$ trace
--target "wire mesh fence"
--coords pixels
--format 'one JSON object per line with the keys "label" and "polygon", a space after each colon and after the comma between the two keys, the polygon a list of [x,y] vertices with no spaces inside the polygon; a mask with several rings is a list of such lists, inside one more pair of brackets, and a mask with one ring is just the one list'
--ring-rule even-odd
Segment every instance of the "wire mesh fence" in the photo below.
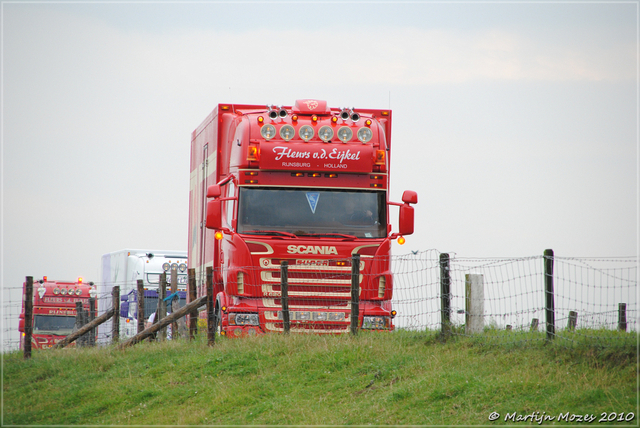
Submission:
{"label": "wire mesh fence", "polygon": [[[506,343],[553,340],[568,346],[586,342],[605,347],[613,347],[636,342],[638,328],[638,258],[578,258],[537,256],[514,258],[466,258],[451,254],[446,255],[447,265],[443,267],[443,254],[434,249],[383,259],[365,256],[360,263],[355,286],[358,290],[355,297],[352,292],[353,272],[350,261],[328,260],[292,265],[287,272],[287,299],[283,299],[283,282],[281,266],[265,265],[225,272],[232,294],[251,294],[249,278],[253,278],[261,297],[247,302],[250,307],[260,308],[259,319],[266,331],[284,331],[288,313],[290,332],[311,332],[344,333],[351,331],[351,315],[355,306],[360,308],[359,328],[377,328],[376,320],[363,319],[362,313],[390,312],[391,308],[398,313],[391,322],[395,328],[416,331],[437,331],[445,335],[479,336],[483,341]],[[18,349],[20,342],[18,321],[22,308],[22,286],[14,286],[3,289],[2,343],[4,351]],[[134,336],[138,329],[137,322],[130,316],[120,317],[123,338]],[[100,293],[96,296],[100,315],[113,307],[112,293]],[[98,328],[97,343],[111,343],[111,320]],[[375,275],[368,273],[375,263],[388,267],[392,273],[387,280],[381,280],[380,268]],[[549,318],[549,278],[553,282],[553,318]],[[233,323],[254,322],[248,315],[241,315]],[[470,284],[475,281],[479,284],[481,293],[471,292]],[[553,262],[553,272],[545,271],[545,261]],[[224,322],[232,322],[229,314]],[[443,288],[444,279],[448,288]]]}

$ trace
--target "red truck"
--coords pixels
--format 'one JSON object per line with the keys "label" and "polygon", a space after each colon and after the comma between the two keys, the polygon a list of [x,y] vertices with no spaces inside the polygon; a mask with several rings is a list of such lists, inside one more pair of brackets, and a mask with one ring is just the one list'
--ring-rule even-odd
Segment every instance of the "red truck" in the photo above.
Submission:
{"label": "red truck", "polygon": [[[81,277],[75,282],[51,281],[45,277],[41,280],[34,282],[33,289],[32,348],[37,349],[49,348],[71,333],[76,323],[76,302],[80,301],[85,311],[89,311],[89,297],[96,297],[97,292],[92,283],[84,283]],[[20,341],[20,349],[24,349],[25,325],[25,304],[24,300],[26,285],[26,281],[23,285],[23,295],[22,310],[19,321]]]}
{"label": "red truck", "polygon": [[[337,333],[350,331],[351,307],[351,264],[355,253],[360,256],[358,329],[392,330],[394,313],[391,303],[393,284],[390,262],[391,241],[396,239],[403,244],[405,235],[413,234],[416,192],[405,191],[401,203],[389,201],[389,170],[392,114],[390,110],[331,108],[323,100],[297,100],[293,106],[219,104],[192,134],[188,263],[195,270],[198,295],[206,294],[205,268],[212,267],[216,322],[222,335],[240,336],[283,331],[280,272],[283,260],[288,264],[288,305],[292,332]],[[399,205],[399,230],[393,233],[389,217],[389,205]]]}

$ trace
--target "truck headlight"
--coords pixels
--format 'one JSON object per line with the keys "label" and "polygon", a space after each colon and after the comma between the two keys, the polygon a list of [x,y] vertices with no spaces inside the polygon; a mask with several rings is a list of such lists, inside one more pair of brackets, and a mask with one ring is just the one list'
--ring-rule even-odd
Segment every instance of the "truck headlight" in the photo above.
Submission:
{"label": "truck headlight", "polygon": [[229,313],[229,325],[236,325],[240,326],[245,325],[259,325],[259,319],[258,314],[244,313]]}
{"label": "truck headlight", "polygon": [[363,318],[362,329],[388,329],[390,326],[390,317],[378,316],[366,316]]}

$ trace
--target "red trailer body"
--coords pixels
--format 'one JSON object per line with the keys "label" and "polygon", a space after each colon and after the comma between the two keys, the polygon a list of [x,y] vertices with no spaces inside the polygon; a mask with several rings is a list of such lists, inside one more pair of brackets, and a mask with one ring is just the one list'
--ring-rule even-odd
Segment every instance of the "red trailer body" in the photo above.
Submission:
{"label": "red trailer body", "polygon": [[[97,295],[96,290],[92,283],[83,283],[81,278],[75,282],[49,281],[46,277],[42,280],[33,283],[32,349],[39,349],[50,348],[72,332],[76,321],[76,302],[81,301],[84,310],[89,311],[89,298]],[[19,323],[20,339],[20,349],[24,348],[24,336],[25,310],[24,299],[26,283],[23,283],[23,300]]]}
{"label": "red trailer body", "polygon": [[[192,134],[188,263],[196,272],[198,295],[206,294],[205,269],[212,266],[216,316],[223,334],[239,335],[283,331],[280,273],[282,260],[288,261],[289,306],[292,331],[324,333],[349,332],[351,312],[351,261],[354,254],[360,254],[360,285],[359,328],[393,330],[391,299],[393,288],[390,260],[391,240],[413,233],[413,204],[417,202],[417,193],[406,190],[402,203],[390,202],[388,197],[391,124],[391,110],[329,108],[324,100],[297,100],[294,106],[277,107],[258,105],[220,104]],[[389,205],[400,206],[399,231],[392,233],[389,215]]]}

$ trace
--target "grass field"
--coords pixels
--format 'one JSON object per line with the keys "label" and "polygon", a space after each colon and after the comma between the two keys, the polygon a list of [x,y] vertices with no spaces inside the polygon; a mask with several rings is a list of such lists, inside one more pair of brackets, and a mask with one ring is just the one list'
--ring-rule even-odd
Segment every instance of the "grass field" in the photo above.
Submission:
{"label": "grass field", "polygon": [[527,425],[548,424],[586,425],[592,414],[592,425],[638,424],[638,370],[635,332],[621,347],[605,348],[579,343],[569,348],[540,341],[501,344],[479,338],[458,337],[441,344],[434,332],[397,331],[389,334],[367,333],[351,336],[270,335],[243,339],[218,338],[214,347],[208,347],[203,336],[192,342],[143,343],[124,350],[107,348],[34,351],[32,359],[24,361],[20,352],[3,353],[2,425],[394,425]]}

